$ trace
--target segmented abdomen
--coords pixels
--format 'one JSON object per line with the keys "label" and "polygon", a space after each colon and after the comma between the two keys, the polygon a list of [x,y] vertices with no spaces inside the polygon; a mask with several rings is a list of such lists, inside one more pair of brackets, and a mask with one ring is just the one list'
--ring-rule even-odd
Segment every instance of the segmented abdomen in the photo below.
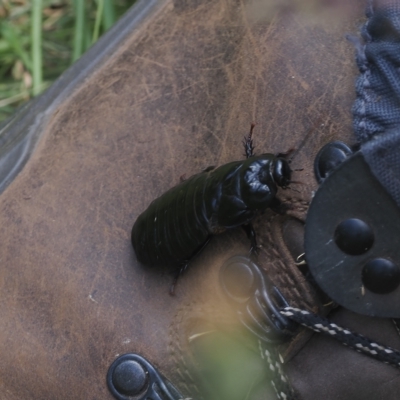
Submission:
{"label": "segmented abdomen", "polygon": [[141,263],[151,266],[161,265],[178,267],[190,258],[202,244],[206,242],[210,234],[207,228],[209,223],[204,199],[213,195],[205,193],[207,187],[206,181],[209,174],[204,172],[193,176],[182,183],[174,187],[152,202],[148,208],[138,217],[132,229],[132,242],[137,258]]}

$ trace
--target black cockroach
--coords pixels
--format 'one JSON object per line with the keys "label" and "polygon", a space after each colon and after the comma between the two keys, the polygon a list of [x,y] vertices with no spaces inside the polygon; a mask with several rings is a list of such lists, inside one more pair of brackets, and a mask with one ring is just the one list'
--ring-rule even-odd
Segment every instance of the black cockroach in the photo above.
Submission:
{"label": "black cockroach", "polygon": [[278,186],[286,189],[291,182],[291,170],[284,154],[262,154],[255,157],[252,136],[254,125],[252,123],[249,135],[243,141],[246,159],[228,163],[217,168],[210,167],[175,186],[153,201],[149,206],[137,219],[132,229],[132,242],[138,261],[147,266],[175,266],[176,276],[170,292],[173,294],[175,283],[180,273],[185,270],[190,260],[204,248],[212,236],[223,232],[228,229],[243,226],[251,242],[252,250],[256,250],[256,238],[251,222],[258,212],[270,208],[277,212],[282,209],[280,201],[276,197]]}

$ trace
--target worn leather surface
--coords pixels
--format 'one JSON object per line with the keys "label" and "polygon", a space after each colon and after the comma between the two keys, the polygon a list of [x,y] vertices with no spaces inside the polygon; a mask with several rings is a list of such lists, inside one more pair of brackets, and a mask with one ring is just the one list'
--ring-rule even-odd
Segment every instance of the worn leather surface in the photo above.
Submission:
{"label": "worn leather surface", "polygon": [[[215,238],[180,280],[173,298],[168,293],[171,277],[166,271],[140,267],[130,245],[130,230],[136,218],[154,198],[179,181],[180,176],[193,174],[210,165],[219,165],[242,157],[241,137],[248,132],[251,122],[256,122],[255,133],[256,151],[278,153],[294,148],[292,167],[305,169],[294,173],[294,179],[303,182],[278,195],[282,200],[292,205],[287,217],[277,217],[270,211],[257,220],[256,228],[262,248],[260,262],[294,305],[317,309],[321,306],[312,290],[293,265],[290,251],[273,239],[291,216],[301,225],[316,186],[311,163],[319,147],[334,138],[352,142],[350,109],[354,98],[353,82],[357,72],[353,60],[353,49],[343,36],[358,29],[363,13],[363,1],[300,1],[285,3],[270,1],[168,0],[120,45],[106,62],[96,69],[47,119],[34,152],[22,171],[0,196],[0,301],[2,305],[0,331],[0,385],[3,399],[111,399],[104,382],[108,367],[118,354],[137,352],[148,358],[173,382],[189,395],[174,357],[176,339],[169,334],[179,320],[199,309],[213,307],[217,316],[226,313],[219,294],[217,276],[219,267],[230,255],[248,252],[249,244],[243,232],[238,229]],[[291,371],[295,387],[304,399],[312,399],[313,373],[321,367],[312,361],[315,353],[302,352],[309,337],[297,348]],[[326,399],[348,398],[344,387],[338,398],[335,385],[323,393]],[[347,356],[363,364],[364,358],[354,352]],[[381,379],[393,376],[391,371]]]}

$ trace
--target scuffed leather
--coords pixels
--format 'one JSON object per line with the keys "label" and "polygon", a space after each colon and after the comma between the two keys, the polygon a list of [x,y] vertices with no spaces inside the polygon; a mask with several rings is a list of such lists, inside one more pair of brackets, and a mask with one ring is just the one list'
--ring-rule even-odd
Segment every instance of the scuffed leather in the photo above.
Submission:
{"label": "scuffed leather", "polygon": [[[317,185],[313,177],[312,160],[321,146],[334,138],[352,142],[351,108],[354,98],[353,82],[357,72],[353,60],[353,50],[343,36],[348,32],[354,32],[361,21],[363,1],[329,2],[299,1],[283,7],[273,1],[177,0],[166,1],[133,32],[85,81],[80,82],[43,125],[37,146],[23,170],[0,196],[0,301],[2,305],[0,332],[0,383],[3,399],[112,399],[104,383],[108,367],[119,353],[138,352],[153,362],[167,378],[190,394],[190,386],[183,387],[182,374],[171,355],[177,342],[171,333],[184,307],[189,314],[204,304],[212,304],[218,316],[225,313],[224,304],[219,305],[218,268],[232,254],[248,252],[249,244],[243,232],[235,230],[215,238],[180,279],[174,297],[168,295],[171,276],[161,269],[144,268],[137,263],[130,242],[130,230],[135,219],[153,199],[178,182],[182,174],[191,175],[210,165],[219,165],[243,157],[242,139],[253,121],[257,123],[254,133],[256,152],[284,152],[294,147],[292,167],[305,169],[294,173],[294,179],[303,182],[278,195],[282,200],[291,205],[290,216],[304,222],[309,202]],[[295,304],[319,309],[318,298],[291,262],[292,255],[273,240],[280,217],[268,212],[257,220],[255,227],[262,247],[260,261],[276,283],[285,282],[283,292]],[[311,377],[321,367],[318,363],[302,361],[309,335],[296,348],[296,357],[288,370],[302,399],[313,399]],[[347,356],[358,360],[359,355],[350,351]],[[394,375],[391,371],[382,377],[382,382]],[[331,370],[339,378],[344,370]],[[324,393],[325,400],[337,397]],[[366,372],[375,375],[373,368]]]}

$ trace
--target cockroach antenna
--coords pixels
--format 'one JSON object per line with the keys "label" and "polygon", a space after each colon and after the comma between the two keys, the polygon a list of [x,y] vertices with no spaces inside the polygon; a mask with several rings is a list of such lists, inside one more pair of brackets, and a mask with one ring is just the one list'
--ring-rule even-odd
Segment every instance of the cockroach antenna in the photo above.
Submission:
{"label": "cockroach antenna", "polygon": [[295,148],[292,148],[288,150],[288,151],[280,153],[279,153],[275,156],[279,158],[289,159],[286,161],[290,164],[292,160],[292,158],[289,158],[291,154],[292,155],[295,151]]}
{"label": "cockroach antenna", "polygon": [[244,137],[243,143],[245,151],[245,152],[244,156],[247,158],[254,156],[254,150],[255,146],[253,144],[252,136],[254,128],[256,124],[255,123],[251,123],[250,131],[248,135]]}

